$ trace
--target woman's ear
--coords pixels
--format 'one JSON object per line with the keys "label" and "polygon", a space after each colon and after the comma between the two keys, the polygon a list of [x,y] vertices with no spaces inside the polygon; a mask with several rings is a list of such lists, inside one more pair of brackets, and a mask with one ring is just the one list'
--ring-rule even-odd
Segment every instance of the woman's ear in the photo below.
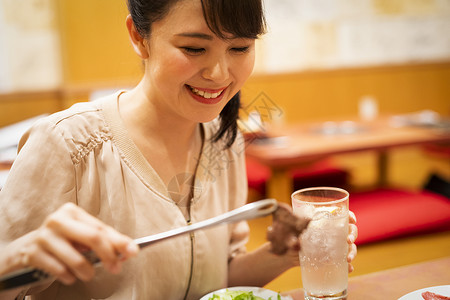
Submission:
{"label": "woman's ear", "polygon": [[143,59],[145,59],[149,57],[148,50],[146,46],[145,40],[139,33],[136,29],[132,20],[131,15],[128,15],[126,19],[126,24],[131,42],[134,49],[137,54]]}

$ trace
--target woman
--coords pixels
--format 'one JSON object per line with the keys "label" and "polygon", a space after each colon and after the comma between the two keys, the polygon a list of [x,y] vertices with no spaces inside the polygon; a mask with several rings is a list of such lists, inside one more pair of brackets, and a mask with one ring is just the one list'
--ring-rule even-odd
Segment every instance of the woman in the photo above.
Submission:
{"label": "woman", "polygon": [[[58,280],[35,294],[35,299],[196,299],[213,290],[227,286],[240,285],[262,286],[289,268],[298,265],[298,241],[291,242],[291,250],[284,255],[273,255],[269,242],[253,252],[246,253],[245,246],[248,235],[247,223],[218,227],[175,238],[156,244],[141,252],[138,257],[122,262],[139,252],[129,237],[136,238],[197,222],[244,205],[247,191],[243,147],[238,136],[236,122],[239,105],[239,91],[253,69],[255,39],[265,31],[261,0],[230,1],[194,0],[128,0],[129,14],[126,23],[133,48],[144,62],[144,75],[139,84],[131,91],[122,91],[93,103],[83,103],[42,120],[26,133],[21,141],[19,154],[1,194],[0,206],[5,216],[0,222],[0,235],[8,245],[8,253],[20,253],[17,258],[9,260],[8,272],[26,266],[39,267],[57,276]],[[92,248],[105,264],[105,269],[94,270],[78,252],[83,248]],[[356,253],[353,241],[356,236],[356,226],[349,235],[349,261]]]}

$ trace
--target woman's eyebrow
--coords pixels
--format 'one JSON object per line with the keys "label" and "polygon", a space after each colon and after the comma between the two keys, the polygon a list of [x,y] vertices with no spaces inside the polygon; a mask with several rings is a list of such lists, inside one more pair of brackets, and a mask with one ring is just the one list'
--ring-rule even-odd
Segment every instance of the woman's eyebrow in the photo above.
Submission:
{"label": "woman's eyebrow", "polygon": [[178,36],[187,37],[189,37],[202,39],[209,40],[213,40],[213,36],[211,35],[206,34],[202,33],[192,32],[186,32],[184,33],[175,34]]}

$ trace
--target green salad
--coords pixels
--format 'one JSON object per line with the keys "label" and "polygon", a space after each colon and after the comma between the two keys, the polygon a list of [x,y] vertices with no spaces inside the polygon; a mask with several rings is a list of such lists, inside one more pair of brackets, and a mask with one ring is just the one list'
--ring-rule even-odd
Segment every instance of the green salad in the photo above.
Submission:
{"label": "green salad", "polygon": [[211,300],[281,300],[281,297],[278,293],[277,298],[278,299],[273,299],[273,297],[270,297],[267,299],[262,298],[254,295],[252,291],[248,292],[244,291],[225,291],[227,292],[222,292],[218,294],[212,294],[214,295],[208,299]]}

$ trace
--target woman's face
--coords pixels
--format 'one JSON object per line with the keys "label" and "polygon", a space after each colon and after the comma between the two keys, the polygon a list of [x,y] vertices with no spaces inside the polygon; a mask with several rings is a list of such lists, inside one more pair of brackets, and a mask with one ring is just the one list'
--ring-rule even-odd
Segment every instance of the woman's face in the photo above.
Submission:
{"label": "woman's face", "polygon": [[240,89],[251,73],[254,65],[254,51],[255,43],[254,39],[233,38],[228,40],[221,40],[211,32],[204,19],[200,0],[182,0],[173,6],[165,18],[152,24],[151,34],[146,42],[149,56],[146,60],[145,69],[145,81],[147,93],[150,99],[167,113],[168,112],[195,122],[206,122],[216,118],[227,103]]}

